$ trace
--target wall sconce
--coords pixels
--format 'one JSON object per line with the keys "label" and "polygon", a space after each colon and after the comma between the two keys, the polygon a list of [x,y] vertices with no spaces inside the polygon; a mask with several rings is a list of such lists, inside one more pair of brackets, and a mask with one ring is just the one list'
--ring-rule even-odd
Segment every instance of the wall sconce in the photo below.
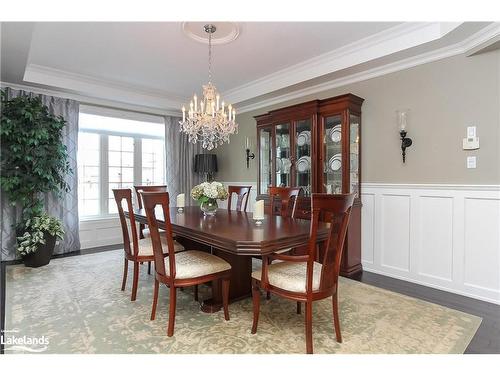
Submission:
{"label": "wall sconce", "polygon": [[399,130],[401,142],[401,146],[403,163],[405,163],[406,153],[406,148],[410,147],[412,144],[412,139],[407,137],[407,129],[406,131],[409,110],[398,110],[397,112],[396,110],[397,116],[398,128]]}
{"label": "wall sconce", "polygon": [[255,158],[255,154],[250,152],[250,145],[251,147],[250,141],[248,137],[246,137],[245,147],[246,151],[246,162],[247,170],[249,167],[249,160]]}

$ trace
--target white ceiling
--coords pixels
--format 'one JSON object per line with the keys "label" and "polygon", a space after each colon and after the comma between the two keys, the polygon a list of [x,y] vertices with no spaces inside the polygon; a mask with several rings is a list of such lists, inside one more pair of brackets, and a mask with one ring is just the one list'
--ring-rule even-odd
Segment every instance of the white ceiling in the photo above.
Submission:
{"label": "white ceiling", "polygon": [[[207,45],[192,40],[183,33],[181,22],[143,23],[50,23],[2,23],[1,80],[7,83],[34,85],[107,100],[159,110],[175,110],[207,81]],[[398,23],[376,22],[247,22],[238,24],[240,33],[237,39],[228,44],[214,45],[213,50],[213,79],[219,90],[233,103],[249,102],[270,93],[289,88],[354,67],[379,61],[383,64],[416,55],[461,43],[471,37],[498,33],[498,25],[487,23]]]}

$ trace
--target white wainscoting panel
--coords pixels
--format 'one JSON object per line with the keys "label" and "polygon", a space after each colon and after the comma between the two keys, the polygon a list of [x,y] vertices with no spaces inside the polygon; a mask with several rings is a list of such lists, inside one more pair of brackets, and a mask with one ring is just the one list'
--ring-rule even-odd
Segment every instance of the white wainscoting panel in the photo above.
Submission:
{"label": "white wainscoting panel", "polygon": [[417,254],[418,255],[416,268],[419,275],[425,277],[451,282],[453,273],[453,198],[449,197],[435,196],[420,196],[419,201],[418,226],[417,231],[418,235]]}
{"label": "white wainscoting panel", "polygon": [[500,200],[465,197],[465,228],[464,239],[465,243],[464,264],[464,284],[469,287],[482,290],[486,293],[489,292],[494,293],[500,289],[500,279],[498,276],[500,261],[500,255],[498,251],[500,244],[499,240],[500,222],[498,217],[500,210]]}
{"label": "white wainscoting panel", "polygon": [[80,240],[82,249],[86,249],[95,247],[111,245],[123,243],[123,239],[121,227],[118,217],[114,218],[110,218],[91,220],[84,220],[80,221]]}
{"label": "white wainscoting panel", "polygon": [[362,227],[367,232],[361,237],[362,255],[362,264],[373,264],[374,260],[375,228],[375,194],[363,194],[361,197],[363,209],[361,220]]}
{"label": "white wainscoting panel", "polygon": [[380,251],[381,265],[387,268],[392,269],[396,272],[408,272],[410,267],[410,196],[397,194],[382,194],[380,208],[381,212]]}
{"label": "white wainscoting panel", "polygon": [[362,186],[362,263],[365,270],[421,284],[491,302],[500,304],[500,186],[482,185],[378,184],[365,182]]}

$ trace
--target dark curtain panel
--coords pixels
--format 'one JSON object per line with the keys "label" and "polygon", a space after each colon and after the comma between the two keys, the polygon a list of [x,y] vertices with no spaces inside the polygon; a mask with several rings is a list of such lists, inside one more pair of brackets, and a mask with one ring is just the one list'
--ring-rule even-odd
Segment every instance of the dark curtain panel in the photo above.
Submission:
{"label": "dark curtain panel", "polygon": [[199,143],[195,144],[188,142],[188,138],[185,134],[180,132],[180,126],[179,124],[180,118],[167,116],[165,120],[166,175],[167,188],[170,196],[172,206],[176,205],[176,196],[181,193],[186,194],[186,205],[192,205],[196,203],[190,197],[191,188],[204,181],[204,176],[194,172],[194,155],[203,153],[203,149]]}

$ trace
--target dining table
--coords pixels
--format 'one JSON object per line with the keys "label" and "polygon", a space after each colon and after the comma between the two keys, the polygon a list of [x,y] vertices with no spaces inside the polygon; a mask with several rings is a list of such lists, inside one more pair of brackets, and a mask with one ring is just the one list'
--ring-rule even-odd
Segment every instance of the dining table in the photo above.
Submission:
{"label": "dining table", "polygon": [[[208,251],[224,259],[231,265],[230,294],[230,303],[251,296],[251,286],[252,258],[273,253],[282,250],[303,247],[309,243],[311,221],[275,215],[265,215],[260,224],[255,221],[252,213],[222,209],[218,209],[214,216],[205,216],[198,206],[187,206],[180,210],[172,206],[169,210],[172,232],[178,242],[182,244],[186,250],[199,250]],[[212,286],[212,297],[201,303],[201,310],[205,312],[215,312],[221,308],[222,296],[220,283],[214,282]],[[317,230],[317,243],[323,243],[327,237],[329,229],[329,223],[319,222]],[[145,209],[134,209],[134,216],[137,223],[148,224]],[[156,207],[155,214],[159,228],[165,229],[165,222],[162,207]],[[124,214],[129,217],[128,212]]]}

